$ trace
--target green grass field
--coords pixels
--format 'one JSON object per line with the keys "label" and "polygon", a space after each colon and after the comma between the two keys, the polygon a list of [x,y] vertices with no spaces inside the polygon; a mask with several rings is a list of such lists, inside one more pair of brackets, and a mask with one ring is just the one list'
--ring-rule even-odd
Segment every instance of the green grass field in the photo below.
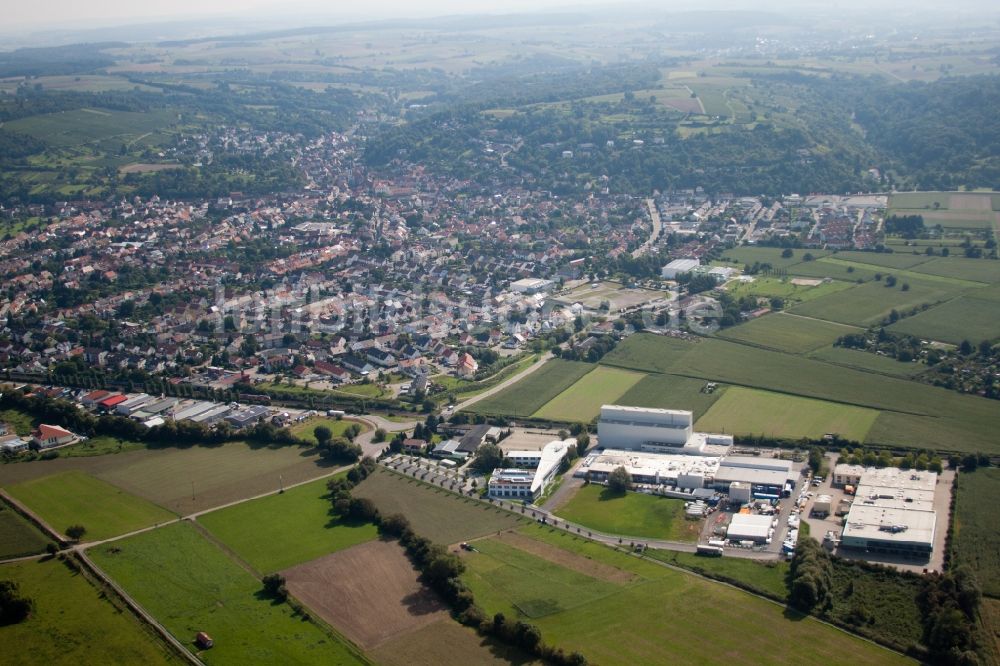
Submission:
{"label": "green grass field", "polygon": [[[819,663],[835,655],[849,655],[851,664],[909,663],[905,658],[809,618],[801,618],[777,605],[741,591],[548,528],[533,526],[520,530],[527,536],[566,552],[557,559],[530,555],[490,543],[504,541],[495,537],[475,543],[484,552],[467,555],[465,580],[488,615],[498,612],[515,613],[520,607],[550,612],[530,620],[539,627],[546,641],[567,650],[579,650],[592,662],[604,664],[673,663],[708,664],[728,660],[769,663]],[[586,599],[579,585],[566,585],[589,569],[596,575],[582,588],[596,598]],[[598,565],[603,571],[618,570],[627,579],[616,583],[596,573]],[[557,565],[569,571],[554,573]],[[617,589],[604,595],[609,585]]]}
{"label": "green grass field", "polygon": [[508,529],[526,520],[477,500],[463,497],[380,468],[353,490],[352,494],[357,497],[366,497],[372,500],[384,515],[399,513],[407,517],[416,533],[438,543],[447,545]]}
{"label": "green grass field", "polygon": [[338,517],[331,515],[331,504],[326,491],[326,478],[285,491],[200,516],[197,521],[262,574],[281,570],[375,538],[378,531],[373,524],[367,523],[357,525],[345,523]]}
{"label": "green grass field", "polygon": [[91,554],[94,561],[155,617],[182,643],[191,646],[198,631],[206,631],[214,638],[215,646],[199,655],[208,664],[282,663],[327,664],[364,663],[353,648],[310,622],[294,615],[290,607],[258,596],[261,586],[256,578],[241,568],[221,550],[197,532],[192,525],[179,523],[94,549]]}
{"label": "green grass field", "polygon": [[733,581],[750,589],[755,592],[783,600],[787,598],[788,592],[786,578],[789,571],[789,564],[788,560],[762,561],[731,557],[712,558],[684,552],[651,549],[646,551],[647,556],[669,564],[682,567],[703,575],[725,581]]}
{"label": "green grass field", "polygon": [[967,297],[961,297],[901,320],[887,328],[890,332],[908,334],[934,340],[958,344],[965,340],[969,340],[975,343],[981,340],[993,340],[1000,337],[1000,310],[995,302]]}
{"label": "green grass field", "polygon": [[620,397],[644,378],[644,374],[605,366],[595,366],[593,370],[585,375],[570,387],[548,402],[543,407],[533,414],[533,417],[558,421],[575,422],[587,422],[597,417],[603,404],[615,403]]}
{"label": "green grass field", "polygon": [[658,497],[642,493],[628,492],[623,495],[613,493],[603,486],[591,483],[580,488],[567,503],[557,509],[556,514],[569,521],[600,532],[626,535],[632,537],[691,542],[697,541],[701,526],[699,521],[689,521],[684,518],[684,500]]}
{"label": "green grass field", "polygon": [[46,546],[49,541],[37,528],[15,511],[4,504],[0,502],[0,559],[20,557],[44,552]]}
{"label": "green grass field", "polygon": [[159,130],[176,120],[176,115],[168,110],[153,111],[144,113],[101,109],[79,109],[22,118],[6,123],[5,129],[29,135],[55,146],[70,146],[113,139],[119,143],[128,143],[145,134]]}
{"label": "green grass field", "polygon": [[525,417],[537,411],[546,403],[571,386],[595,367],[591,364],[552,359],[520,381],[516,383],[516,390],[512,387],[479,401],[471,407],[471,411],[483,414],[499,414]]}
{"label": "green grass field", "polygon": [[744,265],[748,264],[752,266],[754,263],[769,264],[775,269],[784,269],[803,262],[803,257],[806,252],[810,253],[816,259],[829,255],[829,251],[811,249],[807,250],[794,250],[791,257],[782,257],[782,248],[750,247],[744,246],[728,249],[722,254],[723,258],[734,260],[738,263]]}
{"label": "green grass field", "polygon": [[670,373],[676,365],[692,352],[697,343],[664,336],[649,335],[632,335],[601,359],[601,364],[647,372]]}
{"label": "green grass field", "polygon": [[186,663],[171,652],[163,642],[129,613],[115,606],[82,575],[71,570],[60,560],[49,559],[0,565],[0,580],[12,580],[19,584],[20,592],[34,600],[35,609],[28,619],[16,625],[0,626],[0,643],[3,647],[0,661],[9,665],[63,664],[68,665],[101,664],[143,664],[149,666]]}
{"label": "green grass field", "polygon": [[839,261],[845,261],[888,269],[909,269],[932,260],[934,258],[925,255],[902,252],[884,253],[856,251],[840,251],[831,256]]}
{"label": "green grass field", "polygon": [[334,418],[317,417],[313,417],[291,427],[291,432],[298,437],[308,440],[312,442],[317,442],[314,435],[315,427],[324,426],[330,429],[333,437],[341,437],[348,428],[355,424],[361,427],[362,433],[372,429],[366,423],[345,418],[338,420]]}
{"label": "green grass field", "polygon": [[828,346],[820,348],[809,353],[809,357],[826,362],[903,378],[912,377],[926,370],[928,366],[918,363],[904,363],[889,357],[881,356],[867,352],[843,347]]}
{"label": "green grass field", "polygon": [[831,364],[819,360],[752,347],[719,339],[708,339],[692,342],[648,334],[630,336],[601,362],[618,366],[623,360],[636,369],[668,365],[671,373],[683,376],[890,411],[879,416],[869,434],[868,443],[906,447],[920,447],[966,451],[998,451],[995,432],[1000,425],[1000,417],[992,401],[898,378]]}
{"label": "green grass field", "polygon": [[175,518],[174,514],[150,502],[85,473],[73,471],[45,477],[7,488],[10,494],[37,514],[53,529],[63,533],[69,525],[80,524],[86,528],[85,540],[98,540],[122,534]]}
{"label": "green grass field", "polygon": [[484,666],[544,666],[544,662],[532,658],[516,647],[493,639],[480,636],[471,628],[462,626],[449,618],[386,641],[370,652],[372,659],[381,666],[440,666],[444,664],[473,664]]}
{"label": "green grass field", "polygon": [[718,335],[723,338],[792,353],[805,353],[833,343],[841,336],[859,331],[859,329],[846,325],[795,316],[785,313],[777,313],[763,316],[733,327],[721,330]]}
{"label": "green grass field", "polygon": [[725,388],[720,386],[711,393],[706,393],[701,390],[707,385],[704,380],[672,375],[655,374],[646,376],[626,393],[618,399],[617,404],[641,407],[650,407],[668,409],[679,409],[692,411],[696,419],[705,413],[723,393]]}
{"label": "green grass field", "polygon": [[983,468],[971,473],[960,474],[957,495],[957,503],[954,530],[954,551],[956,564],[967,564],[975,573],[984,593],[993,597],[1000,597],[1000,525],[997,521],[995,511],[990,500],[1000,489],[1000,468]]}
{"label": "green grass field", "polygon": [[978,282],[995,284],[1000,282],[1000,261],[992,260],[943,257],[921,264],[913,269],[914,272]]}
{"label": "green grass field", "polygon": [[863,442],[879,414],[876,410],[738,387],[730,387],[725,394],[695,425],[701,431],[746,434],[758,434],[788,438],[819,438],[828,433],[834,433],[854,441]]}
{"label": "green grass field", "polygon": [[[870,281],[851,289],[832,294],[794,306],[789,312],[798,315],[858,326],[869,326],[878,323],[890,315],[892,310],[903,311],[926,304],[934,304],[957,295],[962,290],[951,285],[919,281],[912,281],[899,278],[895,287],[887,287],[885,282]],[[905,292],[901,285],[906,282],[910,288]]]}
{"label": "green grass field", "polygon": [[728,292],[738,299],[744,296],[762,297],[766,298],[779,297],[786,301],[786,307],[794,303],[802,302],[854,287],[853,283],[837,280],[826,281],[817,285],[796,284],[791,281],[796,278],[782,277],[756,277],[752,282],[734,281],[729,283],[726,288]]}

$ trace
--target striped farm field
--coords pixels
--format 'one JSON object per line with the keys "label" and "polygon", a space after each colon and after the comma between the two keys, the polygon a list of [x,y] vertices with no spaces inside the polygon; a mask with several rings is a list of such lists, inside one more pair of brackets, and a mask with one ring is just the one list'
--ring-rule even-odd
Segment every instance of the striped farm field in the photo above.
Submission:
{"label": "striped farm field", "polygon": [[595,366],[594,370],[588,373],[570,387],[551,400],[532,416],[538,418],[569,422],[589,421],[597,416],[603,404],[614,403],[631,388],[642,380],[645,374],[604,366]]}
{"label": "striped farm field", "polygon": [[777,313],[760,317],[743,324],[720,331],[718,335],[723,338],[792,353],[805,353],[833,343],[841,336],[860,331],[857,327],[847,325],[797,316],[785,313]]}
{"label": "striped farm field", "polygon": [[772,436],[788,438],[820,438],[829,433],[834,433],[851,440],[862,442],[879,415],[877,410],[739,387],[730,387],[719,401],[695,425],[700,431]]}

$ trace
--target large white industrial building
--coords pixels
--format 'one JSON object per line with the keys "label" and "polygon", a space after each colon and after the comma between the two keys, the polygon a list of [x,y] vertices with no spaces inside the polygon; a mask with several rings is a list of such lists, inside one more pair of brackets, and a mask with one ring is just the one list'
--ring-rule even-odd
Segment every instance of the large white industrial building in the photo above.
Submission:
{"label": "large white industrial building", "polygon": [[688,411],[613,405],[603,405],[598,424],[598,436],[601,446],[611,449],[634,450],[649,452],[715,456],[724,455],[733,444],[732,435],[711,434],[694,432],[692,412]]}
{"label": "large white industrial building", "polygon": [[938,477],[935,472],[904,470],[896,468],[866,468],[859,478],[854,500],[845,522],[841,540],[842,547],[914,558],[930,557],[935,539],[937,514],[934,508],[934,498]]}

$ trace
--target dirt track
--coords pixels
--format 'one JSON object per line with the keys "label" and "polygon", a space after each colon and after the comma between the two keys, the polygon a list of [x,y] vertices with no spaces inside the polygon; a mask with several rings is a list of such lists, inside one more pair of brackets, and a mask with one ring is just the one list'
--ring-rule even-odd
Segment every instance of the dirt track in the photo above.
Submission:
{"label": "dirt track", "polygon": [[417,580],[417,574],[398,543],[376,540],[283,571],[289,592],[324,620],[361,647],[371,649],[395,637],[448,617],[444,604]]}

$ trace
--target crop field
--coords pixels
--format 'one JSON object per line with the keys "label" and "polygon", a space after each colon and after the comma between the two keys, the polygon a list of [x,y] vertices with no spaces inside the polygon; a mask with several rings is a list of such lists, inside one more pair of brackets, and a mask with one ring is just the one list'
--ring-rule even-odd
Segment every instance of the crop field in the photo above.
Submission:
{"label": "crop field", "polygon": [[1000,524],[997,523],[995,509],[988,500],[1000,491],[1000,468],[981,468],[974,472],[960,474],[958,481],[957,501],[954,531],[954,550],[956,563],[968,565],[974,572],[986,595],[1000,598]]}
{"label": "crop field", "polygon": [[807,355],[812,358],[834,364],[905,378],[913,377],[925,371],[928,367],[919,363],[905,363],[886,356],[881,356],[867,352],[843,347],[828,346],[813,351]]}
{"label": "crop field", "polygon": [[632,537],[692,542],[697,541],[701,526],[699,521],[688,521],[684,516],[684,500],[659,497],[642,493],[628,492],[623,495],[614,493],[605,487],[597,484],[589,484],[579,488],[569,501],[558,508],[555,513],[566,520],[597,531],[612,534],[622,534]]}
{"label": "crop field", "polygon": [[230,502],[277,490],[282,480],[285,486],[313,479],[331,470],[330,466],[319,459],[312,448],[250,446],[240,441],[217,446],[151,449],[124,452],[117,455],[69,458],[4,465],[0,465],[0,488],[65,471],[83,471],[181,515],[217,507]]}
{"label": "crop field", "polygon": [[590,283],[584,284],[563,295],[558,296],[554,299],[568,305],[579,302],[585,307],[597,310],[604,301],[608,301],[610,308],[614,310],[625,307],[630,307],[664,296],[663,292],[638,288],[628,288],[617,282],[600,282],[598,288],[592,287]]}
{"label": "crop field", "polygon": [[593,370],[585,375],[570,387],[551,400],[535,413],[533,417],[560,421],[587,422],[597,417],[603,404],[615,403],[626,392],[643,379],[644,374],[606,366],[595,366]]}
{"label": "crop field", "polygon": [[15,511],[4,504],[0,502],[0,559],[20,557],[44,552],[46,545],[49,541],[37,528]]}
{"label": "crop field", "polygon": [[899,321],[887,328],[890,332],[910,334],[924,338],[958,344],[966,339],[976,343],[981,340],[993,340],[1000,337],[1000,309],[995,302],[973,298],[961,297]]}
{"label": "crop field", "polygon": [[[838,402],[887,411],[879,417],[869,434],[868,442],[904,447],[944,448],[965,451],[997,451],[995,432],[1000,425],[1000,415],[992,401],[906,380],[836,365],[809,358],[752,347],[719,339],[690,342],[647,334],[630,336],[601,362],[619,353],[637,367],[656,365],[664,355],[671,357],[671,373],[707,380]],[[660,343],[664,349],[664,354],[657,353]]]}
{"label": "crop field", "polygon": [[879,415],[878,411],[871,409],[732,386],[706,415],[696,423],[700,431],[766,435],[789,438],[811,437],[819,438],[828,433],[835,433],[850,440],[862,442]]}
{"label": "crop field", "polygon": [[[947,285],[956,289],[982,287],[983,283],[927,273],[921,273],[915,270],[900,268],[890,268],[858,261],[851,261],[834,256],[821,259],[814,263],[836,270],[842,268],[846,270],[873,272],[873,276],[876,282],[879,274],[885,276],[892,275],[903,281],[913,280],[931,283],[938,285]],[[798,270],[798,265],[791,270]],[[918,264],[914,269],[920,268]]]}
{"label": "crop field", "polygon": [[777,313],[760,317],[734,327],[721,330],[718,335],[723,338],[792,353],[803,353],[834,343],[839,337],[861,330],[850,326],[813,319],[809,319],[785,313]]}
{"label": "crop field", "polygon": [[957,293],[958,289],[945,285],[922,282],[907,282],[911,287],[904,292],[901,284],[905,281],[901,278],[895,287],[888,287],[885,282],[867,282],[852,289],[836,293],[794,306],[789,311],[794,314],[859,326],[867,326],[878,323],[889,315],[893,309],[903,311],[926,304],[933,304],[951,297]]}
{"label": "crop field", "polygon": [[723,393],[726,388],[719,386],[711,394],[703,391],[707,383],[703,380],[673,375],[654,374],[646,376],[626,393],[618,399],[617,404],[632,406],[687,410],[692,411],[696,420],[705,413]]}
{"label": "crop field", "polygon": [[354,496],[369,498],[376,504],[383,515],[398,513],[405,515],[410,521],[415,532],[437,543],[447,545],[508,529],[525,521],[508,512],[469,498],[464,498],[455,494],[379,468],[351,492]]}
{"label": "crop field", "polygon": [[258,572],[268,573],[280,570],[377,538],[377,529],[372,523],[354,524],[346,522],[331,513],[331,504],[326,489],[326,479],[321,479],[298,487],[200,516],[197,521]]}
{"label": "crop field", "polygon": [[482,400],[472,406],[471,411],[484,414],[500,414],[518,416],[527,416],[537,411],[546,403],[571,386],[594,368],[593,364],[552,359],[541,368],[533,372],[514,386]]}
{"label": "crop field", "polygon": [[[728,660],[817,663],[834,654],[850,654],[852,664],[908,663],[905,658],[808,618],[800,618],[775,604],[735,589],[620,552],[552,529],[530,527],[520,531],[523,535],[565,551],[564,559],[601,566],[602,577],[587,576],[550,558],[538,557],[505,542],[507,535],[475,542],[481,552],[467,554],[465,580],[488,615],[503,611],[509,617],[527,617],[540,628],[546,641],[567,650],[579,650],[592,662],[607,664],[665,663],[717,663],[721,654]],[[629,575],[625,582],[612,582],[602,572],[613,568]]]}
{"label": "crop field", "polygon": [[18,119],[4,124],[7,129],[29,135],[55,146],[72,146],[115,139],[119,143],[127,143],[149,133],[157,131],[169,125],[176,115],[166,110],[143,113],[100,109],[79,109]]}
{"label": "crop field", "polygon": [[3,647],[3,664],[23,666],[42,664],[141,664],[151,666],[185,663],[174,655],[160,639],[130,614],[115,606],[80,573],[72,571],[61,561],[54,559],[0,565],[0,580],[10,580],[19,584],[20,592],[34,601],[35,609],[26,621],[12,625],[0,626],[0,643]]}
{"label": "crop field", "polygon": [[651,335],[632,335],[603,357],[600,364],[648,372],[668,373],[699,343],[665,336]]}
{"label": "crop field", "polygon": [[310,622],[294,615],[290,607],[259,596],[260,582],[204,537],[190,524],[178,523],[95,548],[91,553],[92,559],[176,637],[181,642],[191,646],[197,632],[206,631],[213,637],[216,646],[198,655],[208,664],[285,663],[319,664],[330,663],[365,663],[355,650]]}
{"label": "crop field", "polygon": [[433,592],[418,581],[418,573],[413,567],[401,546],[395,541],[374,540],[283,571],[290,593],[356,644],[369,649],[395,637],[449,617],[447,607]]}
{"label": "crop field", "polygon": [[977,282],[990,283],[994,284],[1000,282],[1000,261],[993,260],[941,257],[919,265],[912,269],[916,272]]}
{"label": "crop field", "polygon": [[88,530],[84,540],[98,540],[122,534],[175,518],[174,514],[150,502],[85,473],[72,471],[37,479],[9,487],[8,492],[42,518],[50,527],[62,533],[71,525],[81,524]]}
{"label": "crop field", "polygon": [[289,485],[321,476],[329,467],[317,458],[312,449],[296,447],[253,447],[237,442],[215,447],[197,447],[150,451],[152,455],[130,458],[133,454],[114,456],[123,463],[96,474],[101,478],[183,515],[278,489],[282,483]]}
{"label": "crop field", "polygon": [[448,618],[437,621],[416,630],[388,640],[369,652],[374,661],[383,666],[440,666],[444,664],[474,664],[486,666],[508,666],[513,663],[522,666],[544,666],[543,662],[535,660],[515,647],[479,636],[473,629],[465,627]]}

